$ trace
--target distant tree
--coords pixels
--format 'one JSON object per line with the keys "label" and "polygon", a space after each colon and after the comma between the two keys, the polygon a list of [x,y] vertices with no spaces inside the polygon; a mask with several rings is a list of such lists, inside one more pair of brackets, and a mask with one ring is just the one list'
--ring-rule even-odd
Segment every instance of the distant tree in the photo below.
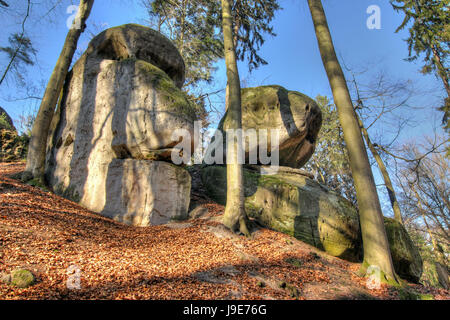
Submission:
{"label": "distant tree", "polygon": [[449,48],[450,38],[450,17],[449,10],[450,0],[390,0],[394,10],[403,12],[405,16],[403,21],[396,31],[397,32],[407,27],[410,22],[412,22],[409,32],[409,38],[406,39],[409,49],[409,61],[414,61],[424,54],[422,73],[429,73],[434,72],[442,81],[447,94],[444,104],[439,110],[444,111],[443,122],[446,129],[450,131],[450,96],[449,69],[446,64],[448,55],[450,52]]}
{"label": "distant tree", "polygon": [[202,120],[203,127],[209,126],[210,116],[206,110],[210,95],[216,92],[208,92],[207,85],[213,84],[213,74],[216,69],[214,63],[223,58],[223,42],[220,30],[218,27],[220,19],[220,2],[216,1],[202,0],[142,0],[143,4],[147,9],[151,26],[172,40],[183,58],[186,68],[185,76],[186,80],[183,86],[187,93],[187,97],[197,111],[197,117]]}
{"label": "distant tree", "polygon": [[[415,237],[416,243],[421,250],[421,254],[429,263],[425,272],[425,279],[435,285],[439,285],[447,289],[449,288],[448,271],[448,259],[450,252],[450,236],[449,232],[450,226],[450,181],[448,175],[450,167],[449,159],[443,155],[445,146],[435,147],[436,143],[429,138],[426,146],[419,146],[415,143],[407,143],[404,147],[402,154],[405,159],[416,159],[403,162],[397,175],[398,184],[402,189],[400,203],[404,210],[406,226]],[[442,140],[441,136],[436,139]]]}
{"label": "distant tree", "polygon": [[21,68],[22,64],[29,65],[34,65],[34,61],[31,55],[35,55],[38,50],[34,49],[30,39],[15,32],[13,35],[9,37],[9,41],[10,45],[7,47],[0,47],[0,52],[4,52],[8,56],[9,62],[0,79],[0,86],[6,78],[10,71],[14,71],[14,75],[16,79],[19,84],[23,85],[24,81],[24,77],[23,76],[24,72]]}
{"label": "distant tree", "polygon": [[75,52],[80,35],[84,31],[86,21],[90,13],[94,0],[80,0],[78,12],[66,37],[64,45],[48,83],[39,109],[33,125],[28,151],[26,169],[24,175],[24,179],[32,177],[40,180],[45,184],[44,177],[45,161],[47,138],[54,111]]}
{"label": "distant tree", "polygon": [[[25,24],[30,15],[31,2],[32,1],[28,0],[26,12],[22,21],[21,28],[22,28],[21,33],[15,33],[9,37],[9,46],[5,47],[0,47],[0,51],[8,55],[9,61],[0,79],[0,86],[6,78],[8,74],[11,70],[15,72],[16,79],[19,83],[23,85],[24,80],[23,76],[23,72],[20,67],[24,64],[27,65],[33,65],[34,62],[31,56],[36,54],[37,51],[33,48],[31,40],[25,35]],[[6,6],[8,6],[5,2]]]}
{"label": "distant tree", "polygon": [[[411,96],[408,90],[404,90],[408,86],[408,82],[404,83],[399,83],[389,84],[384,81],[385,76],[382,74],[376,79],[377,85],[369,90],[366,94],[375,96],[375,99],[365,97],[362,89],[359,84],[353,71],[348,70],[352,77],[349,82],[353,85],[354,97],[355,112],[361,131],[363,137],[367,147],[370,151],[382,176],[394,215],[394,219],[403,225],[403,219],[396,192],[388,170],[384,160],[383,160],[381,151],[377,149],[378,144],[373,142],[368,130],[371,127],[382,117],[394,112],[397,108],[406,107],[407,102]],[[394,142],[403,127],[401,123],[406,121],[404,117],[396,115],[396,120],[397,132]],[[369,113],[374,119],[367,125],[364,124],[363,115]],[[389,103],[385,100],[392,100],[392,96],[400,102]]]}
{"label": "distant tree", "polygon": [[186,80],[184,88],[195,87],[204,82],[209,83],[213,80],[212,75],[215,69],[214,63],[223,57],[223,41],[220,32],[216,27],[217,23],[220,19],[220,5],[219,1],[201,0],[143,0],[143,3],[147,9],[150,17],[150,25],[173,41],[182,56],[186,66]]}
{"label": "distant tree", "polygon": [[345,142],[336,107],[328,97],[319,95],[315,99],[321,109],[323,118],[322,125],[315,151],[311,158],[306,165],[307,168],[310,168],[319,182],[338,192],[345,197],[355,205],[357,204],[355,191]]}
{"label": "distant tree", "polygon": [[27,136],[29,139],[31,136],[32,129],[36,116],[36,112],[28,111],[23,111],[19,116],[18,120],[17,118],[18,124],[18,130],[21,134],[22,135]]}
{"label": "distant tree", "polygon": [[360,271],[364,275],[370,265],[377,266],[382,272],[387,281],[399,282],[394,270],[380,204],[374,179],[359,125],[343,71],[337,58],[323,7],[320,0],[308,0],[320,52],[333,94],[348,151],[349,159],[355,186],[360,218],[364,252],[364,262]]}

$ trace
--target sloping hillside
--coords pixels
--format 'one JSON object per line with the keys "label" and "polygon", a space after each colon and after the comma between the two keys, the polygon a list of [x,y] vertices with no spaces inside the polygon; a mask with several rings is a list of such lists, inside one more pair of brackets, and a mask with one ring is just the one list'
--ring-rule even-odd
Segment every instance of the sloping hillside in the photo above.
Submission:
{"label": "sloping hillside", "polygon": [[[370,290],[366,288],[364,279],[358,278],[354,273],[360,266],[327,255],[308,245],[286,235],[265,229],[257,230],[250,239],[232,234],[222,227],[217,218],[223,211],[223,207],[211,202],[202,204],[209,211],[199,218],[167,225],[143,228],[124,225],[86,210],[74,203],[38,188],[23,184],[9,177],[23,170],[23,163],[0,163],[0,274],[19,268],[26,268],[36,275],[36,284],[23,290],[0,282],[0,299],[374,299],[396,299],[400,297],[397,290],[384,286],[377,290]],[[68,268],[74,265],[81,271],[81,289],[67,289]],[[449,292],[415,285],[410,285],[418,292],[432,294],[435,299],[449,299]]]}

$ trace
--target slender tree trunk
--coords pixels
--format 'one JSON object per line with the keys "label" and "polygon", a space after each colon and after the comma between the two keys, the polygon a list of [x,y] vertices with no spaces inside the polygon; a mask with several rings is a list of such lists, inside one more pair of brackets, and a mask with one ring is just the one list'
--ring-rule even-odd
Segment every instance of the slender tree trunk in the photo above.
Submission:
{"label": "slender tree trunk", "polygon": [[85,23],[93,6],[94,0],[80,0],[79,10],[71,28],[66,37],[64,45],[46,88],[41,104],[32,129],[31,136],[27,158],[26,172],[31,173],[33,177],[38,179],[44,182],[45,159],[48,133],[55,107],[59,97],[76,49],[78,40],[85,27]]}
{"label": "slender tree trunk", "polygon": [[334,47],[324,11],[320,0],[308,0],[309,5],[313,20],[317,39],[323,63],[326,70],[337,108],[341,125],[343,129],[344,137],[348,150],[350,164],[355,185],[359,210],[364,252],[364,262],[361,269],[361,273],[366,273],[367,267],[372,265],[378,267],[384,274],[386,281],[398,282],[393,265],[380,204],[367,153],[364,144],[356,115],[352,103],[344,75],[335,53]]}
{"label": "slender tree trunk", "polygon": [[395,191],[393,185],[386,167],[380,155],[377,150],[372,143],[369,135],[367,130],[360,119],[356,112],[356,114],[364,138],[371,152],[377,163],[379,169],[382,174],[389,197],[390,201],[394,214],[394,219],[403,225],[403,220],[400,208],[397,200]]}
{"label": "slender tree trunk", "polygon": [[[235,49],[236,49],[238,42],[238,34],[240,27],[240,18],[239,14],[240,6],[240,0],[236,0],[236,4],[235,6],[237,11],[235,17],[236,15],[236,18],[234,22],[233,31],[233,44]],[[227,83],[226,87],[225,98],[225,111],[227,111],[228,105],[229,88],[229,84]]]}
{"label": "slender tree trunk", "polygon": [[[224,123],[225,132],[228,130],[234,130],[242,128],[241,92],[239,75],[238,71],[236,54],[233,40],[232,21],[232,17],[230,0],[222,0],[222,19],[226,68],[228,83],[228,104],[226,117]],[[224,225],[234,231],[239,231],[245,235],[249,235],[247,224],[247,218],[244,205],[243,170],[243,165],[238,163],[238,148],[242,148],[242,141],[227,141],[227,196],[225,212],[223,218]]]}

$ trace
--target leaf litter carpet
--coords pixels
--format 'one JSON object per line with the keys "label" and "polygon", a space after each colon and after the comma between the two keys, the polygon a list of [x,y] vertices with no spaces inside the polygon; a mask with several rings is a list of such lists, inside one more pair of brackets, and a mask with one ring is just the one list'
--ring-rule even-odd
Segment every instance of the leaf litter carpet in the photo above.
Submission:
{"label": "leaf litter carpet", "polygon": [[[385,285],[378,289],[371,290],[366,287],[366,280],[355,275],[360,265],[332,257],[294,238],[277,232],[262,228],[254,232],[251,238],[236,235],[228,231],[218,221],[225,208],[205,199],[201,205],[207,209],[207,214],[198,218],[161,226],[141,227],[128,226],[87,210],[75,203],[44,190],[20,182],[10,177],[24,170],[24,163],[0,163],[0,273],[8,273],[17,268],[25,268],[33,272],[37,280],[33,286],[23,289],[0,283],[0,299],[398,299],[398,293]],[[421,290],[433,294],[436,299],[448,299],[448,291],[415,286]],[[68,281],[73,275],[73,270],[79,270],[80,288],[68,288]]]}

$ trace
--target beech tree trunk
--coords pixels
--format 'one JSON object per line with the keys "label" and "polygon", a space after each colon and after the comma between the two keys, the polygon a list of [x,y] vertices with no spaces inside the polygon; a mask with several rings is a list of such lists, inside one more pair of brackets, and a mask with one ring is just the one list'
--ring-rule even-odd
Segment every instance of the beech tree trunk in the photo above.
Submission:
{"label": "beech tree trunk", "polygon": [[80,0],[79,9],[76,17],[73,22],[72,27],[67,34],[64,45],[48,83],[37,115],[33,125],[27,158],[26,172],[31,173],[32,177],[38,179],[43,183],[45,183],[44,179],[45,161],[47,142],[47,138],[52,118],[70,66],[77,47],[78,40],[85,27],[85,23],[93,6],[94,0]]}
{"label": "beech tree trunk", "polygon": [[364,252],[364,262],[361,269],[361,273],[365,274],[368,266],[374,266],[380,269],[384,277],[383,281],[398,283],[397,277],[394,270],[380,204],[373,176],[357,118],[353,106],[345,78],[337,58],[323,7],[320,0],[308,0],[317,39],[322,59],[331,87],[338,112],[341,125],[343,129],[344,137],[348,150],[350,166],[354,180],[359,210]]}
{"label": "beech tree trunk", "polygon": [[[230,0],[222,0],[222,22],[224,42],[224,53],[226,65],[227,83],[228,88],[226,106],[227,112],[224,124],[225,133],[228,130],[242,129],[241,90],[235,48],[233,39],[232,18],[231,5]],[[242,141],[239,139],[227,142],[226,154],[227,166],[227,195],[225,211],[223,218],[223,224],[233,231],[239,231],[245,235],[249,235],[247,224],[247,217],[244,205],[244,194],[243,165],[238,163],[238,148],[242,148]]]}
{"label": "beech tree trunk", "polygon": [[403,225],[403,220],[401,212],[393,185],[386,167],[380,155],[375,147],[372,143],[369,136],[368,132],[360,119],[356,113],[359,123],[364,138],[371,152],[377,163],[377,165],[382,175],[388,194],[390,201],[394,214],[394,219]]}

